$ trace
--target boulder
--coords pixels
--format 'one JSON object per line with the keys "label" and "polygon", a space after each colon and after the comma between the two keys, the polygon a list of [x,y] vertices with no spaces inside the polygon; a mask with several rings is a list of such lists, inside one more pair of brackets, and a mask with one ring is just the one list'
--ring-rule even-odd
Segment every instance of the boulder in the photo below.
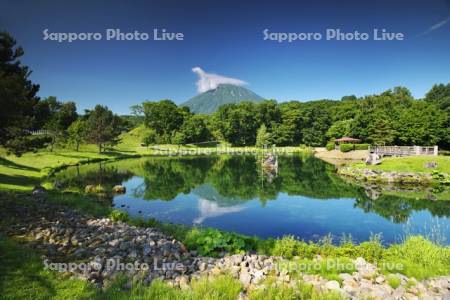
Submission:
{"label": "boulder", "polygon": [[425,165],[426,168],[432,168],[432,169],[437,167],[437,163],[435,162],[427,162]]}
{"label": "boulder", "polygon": [[120,185],[115,185],[112,189],[113,192],[117,194],[125,194],[126,192],[126,188],[124,186]]}
{"label": "boulder", "polygon": [[96,191],[96,187],[93,185],[87,185],[85,188],[85,193],[95,193]]}
{"label": "boulder", "polygon": [[38,185],[34,187],[32,191],[32,195],[35,197],[43,196],[46,192],[46,189],[43,187],[39,185]]}

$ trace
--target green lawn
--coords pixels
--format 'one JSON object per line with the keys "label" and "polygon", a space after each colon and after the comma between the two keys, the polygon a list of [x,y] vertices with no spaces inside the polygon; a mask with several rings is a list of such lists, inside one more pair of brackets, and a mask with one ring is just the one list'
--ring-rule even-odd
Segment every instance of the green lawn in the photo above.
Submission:
{"label": "green lawn", "polygon": [[[113,151],[106,152],[99,154],[96,145],[81,145],[79,152],[73,150],[56,147],[53,152],[43,149],[33,153],[26,153],[19,157],[7,154],[5,149],[0,148],[0,190],[30,190],[42,180],[50,171],[60,169],[66,166],[80,164],[102,160],[111,160],[140,155],[158,155],[191,154],[216,153],[217,147],[199,147],[187,145],[183,146],[173,145],[155,145],[148,148],[141,146],[141,142],[147,129],[141,126],[120,135],[120,143],[114,147]],[[222,147],[220,151],[225,151],[243,153],[250,153],[261,152],[262,148],[250,147],[230,147],[226,148]],[[298,147],[285,147],[276,149],[289,153],[308,150]]]}
{"label": "green lawn", "polygon": [[96,297],[98,293],[94,287],[85,281],[65,278],[59,274],[45,270],[41,259],[38,254],[27,248],[22,247],[10,238],[0,235],[0,263],[2,267],[0,269],[0,281],[1,299],[92,299]]}
{"label": "green lawn", "polygon": [[[350,165],[353,167],[376,170],[385,171],[408,172],[424,172],[429,173],[434,170],[445,173],[450,174],[450,156],[411,156],[407,157],[387,157],[382,159],[381,165],[369,166],[362,162],[357,163]],[[425,167],[428,162],[437,162],[437,167],[432,169]]]}
{"label": "green lawn", "polygon": [[72,165],[94,161],[110,159],[116,159],[130,156],[126,153],[114,152],[108,152],[100,154],[94,150],[88,149],[93,147],[86,146],[79,152],[70,150],[60,149],[50,152],[46,150],[42,150],[35,153],[26,153],[19,157],[12,155],[7,155],[5,149],[0,149],[0,190],[30,190],[44,178],[51,170],[63,168],[65,166]]}

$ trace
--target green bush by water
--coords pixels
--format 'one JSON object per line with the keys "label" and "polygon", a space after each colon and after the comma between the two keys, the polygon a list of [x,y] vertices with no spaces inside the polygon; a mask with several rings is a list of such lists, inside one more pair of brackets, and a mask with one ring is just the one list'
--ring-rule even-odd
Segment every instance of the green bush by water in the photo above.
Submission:
{"label": "green bush by water", "polygon": [[123,211],[117,209],[112,211],[111,212],[109,216],[114,222],[123,221],[121,222],[126,222],[130,220],[129,214]]}
{"label": "green bush by water", "polygon": [[343,152],[347,152],[355,150],[368,150],[370,144],[340,144],[340,151]]}
{"label": "green bush by water", "polygon": [[333,142],[328,142],[326,145],[327,152],[328,151],[330,151],[335,149],[335,143]]}

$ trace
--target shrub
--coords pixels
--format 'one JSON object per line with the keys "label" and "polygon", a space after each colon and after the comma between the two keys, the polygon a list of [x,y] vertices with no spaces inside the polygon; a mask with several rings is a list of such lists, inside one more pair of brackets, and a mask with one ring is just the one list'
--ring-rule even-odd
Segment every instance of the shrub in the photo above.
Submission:
{"label": "shrub", "polygon": [[445,247],[437,245],[421,236],[411,236],[404,241],[403,243],[390,246],[385,252],[385,256],[387,261],[399,263],[404,267],[398,271],[410,277],[414,277],[418,279],[428,278],[432,275],[445,275],[450,273],[450,266],[448,262],[450,261],[450,247]]}
{"label": "shrub", "polygon": [[286,235],[288,236],[284,236],[280,239],[275,240],[274,247],[273,245],[272,255],[279,256],[281,256],[289,259],[297,255],[297,248],[298,242],[295,238],[295,237],[291,235]]}
{"label": "shrub", "polygon": [[130,220],[128,213],[120,210],[112,210],[109,216],[114,222],[123,221],[121,222],[126,222]]}
{"label": "shrub", "polygon": [[382,244],[382,240],[381,235],[372,235],[369,241],[364,242],[360,243],[357,247],[357,255],[362,257],[368,261],[373,263],[378,261],[382,259],[385,249]]}
{"label": "shrub", "polygon": [[105,187],[99,184],[95,187],[95,192],[98,193],[104,193],[106,191]]}
{"label": "shrub", "polygon": [[189,248],[197,250],[201,255],[208,256],[218,256],[221,252],[240,253],[253,249],[253,244],[252,239],[232,232],[223,232],[216,229],[210,228],[200,230],[195,227],[186,234],[184,242]]}
{"label": "shrub", "polygon": [[327,152],[328,151],[330,151],[335,149],[335,143],[333,142],[328,142],[326,145]]}
{"label": "shrub", "polygon": [[400,286],[401,282],[400,278],[397,276],[393,274],[389,274],[386,279],[389,285],[394,289],[395,289]]}
{"label": "shrub", "polygon": [[329,292],[319,291],[311,284],[304,283],[298,280],[295,285],[284,283],[277,283],[275,279],[271,277],[265,280],[264,285],[265,288],[251,289],[250,290],[247,297],[251,300],[263,300],[276,299],[291,300],[298,299],[325,300],[329,300],[342,299],[342,296],[338,293],[333,291]]}
{"label": "shrub", "polygon": [[198,280],[193,280],[191,285],[192,291],[192,299],[203,299],[207,300],[211,299],[216,299],[233,300],[238,298],[238,296],[242,289],[241,283],[230,275],[221,275],[212,278],[204,277]]}
{"label": "shrub", "polygon": [[340,144],[340,151],[343,152],[348,152],[354,150],[355,150],[355,145],[353,144]]}
{"label": "shrub", "polygon": [[368,150],[370,146],[370,144],[355,144],[354,147],[355,145],[355,150]]}

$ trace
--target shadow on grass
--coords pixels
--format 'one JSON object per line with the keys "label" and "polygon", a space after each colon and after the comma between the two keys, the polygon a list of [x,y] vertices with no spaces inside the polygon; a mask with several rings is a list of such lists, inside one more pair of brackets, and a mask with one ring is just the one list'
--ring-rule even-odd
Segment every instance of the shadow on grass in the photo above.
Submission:
{"label": "shadow on grass", "polygon": [[[5,291],[7,296],[11,293],[17,296],[23,293],[26,294],[26,290],[37,292],[39,292],[39,296],[46,297],[54,296],[56,292],[51,282],[41,274],[41,262],[37,256],[22,248],[11,239],[0,234],[0,247],[2,255],[0,255],[0,262],[2,266],[0,273],[0,290]],[[16,286],[18,290],[10,288],[12,286]],[[27,260],[23,258],[27,256]]]}
{"label": "shadow on grass", "polygon": [[31,186],[38,185],[41,181],[37,178],[35,178],[27,176],[17,175],[12,175],[0,174],[0,184],[14,185],[19,186]]}
{"label": "shadow on grass", "polygon": [[19,164],[18,164],[7,159],[2,157],[0,157],[0,165],[7,166],[5,167],[16,169],[32,171],[36,171],[39,172],[39,169],[37,168],[26,166]]}

